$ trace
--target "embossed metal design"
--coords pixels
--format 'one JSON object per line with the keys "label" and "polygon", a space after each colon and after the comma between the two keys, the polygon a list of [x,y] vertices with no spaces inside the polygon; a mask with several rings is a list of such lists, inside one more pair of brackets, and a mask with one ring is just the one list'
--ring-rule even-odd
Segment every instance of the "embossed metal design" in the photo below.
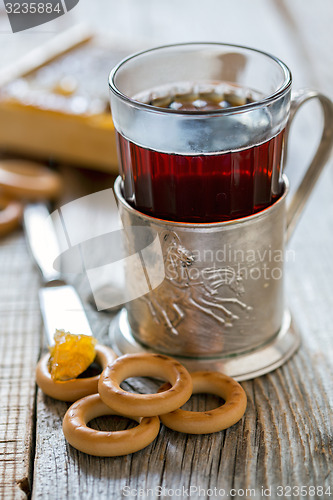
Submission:
{"label": "embossed metal design", "polygon": [[[187,307],[193,308],[210,317],[223,326],[232,327],[235,320],[240,318],[231,310],[230,306],[235,305],[240,311],[245,310],[250,311],[252,308],[240,300],[241,295],[245,292],[241,273],[234,270],[231,266],[221,267],[210,267],[200,268],[195,266],[195,257],[192,252],[183,246],[180,238],[175,231],[165,231],[160,235],[163,250],[165,271],[165,283],[142,298],[147,305],[154,321],[158,323],[162,323],[175,335],[179,334],[177,327],[185,317]],[[222,297],[221,291],[226,287],[236,295],[233,297]]]}

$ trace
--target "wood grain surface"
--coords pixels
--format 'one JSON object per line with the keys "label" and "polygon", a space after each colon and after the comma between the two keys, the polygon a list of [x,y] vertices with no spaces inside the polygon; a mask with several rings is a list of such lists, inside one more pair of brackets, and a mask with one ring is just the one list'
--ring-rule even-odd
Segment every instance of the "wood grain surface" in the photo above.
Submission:
{"label": "wood grain surface", "polygon": [[[61,422],[68,405],[48,398],[39,391],[35,399],[34,368],[43,345],[37,297],[38,275],[32,268],[22,235],[18,233],[0,242],[0,343],[1,406],[0,421],[0,499],[19,499],[31,494],[33,500],[73,500],[135,498],[158,498],[157,486],[164,488],[162,498],[185,498],[191,486],[191,498],[210,498],[208,488],[225,490],[218,498],[245,498],[278,498],[278,486],[306,486],[307,492],[302,498],[330,498],[326,490],[329,486],[333,497],[332,446],[333,379],[332,375],[333,339],[333,197],[332,161],[321,177],[289,246],[296,257],[287,262],[286,283],[286,299],[302,335],[302,346],[294,357],[273,373],[242,384],[248,396],[248,407],[244,418],[230,429],[213,435],[197,436],[179,434],[162,427],[157,439],[146,449],[129,456],[116,458],[97,458],[80,453],[67,444],[62,433]],[[314,86],[333,96],[332,43],[332,5],[330,0],[317,0],[315,9],[311,2],[279,0],[242,0],[214,2],[162,0],[158,2],[129,0],[120,5],[114,1],[100,0],[100,11],[85,1],[72,11],[72,20],[87,15],[102,32],[106,32],[109,23],[115,33],[135,37],[151,36],[146,45],[184,40],[212,39],[251,45],[274,53],[288,63],[293,70],[295,87]],[[309,104],[301,113],[292,130],[288,172],[293,188],[297,184],[320,135],[320,115],[316,106]],[[89,316],[95,336],[102,342],[109,345],[108,328],[112,314],[97,313],[87,302]],[[124,429],[130,424],[126,419],[100,418],[91,423],[93,427],[103,429]],[[196,410],[216,406],[216,399],[197,395],[188,405]],[[157,387],[146,380],[131,380],[129,385],[144,393]],[[81,275],[75,283],[85,303],[89,293],[87,279]],[[312,495],[308,486],[323,487],[326,494],[318,490]],[[79,196],[78,174],[74,194]],[[177,488],[184,488],[185,492],[178,495]],[[289,497],[299,498],[293,491]],[[87,185],[87,172],[83,176]]]}
{"label": "wood grain surface", "polygon": [[26,498],[26,494],[30,491],[35,438],[34,433],[36,391],[35,386],[35,366],[40,354],[41,338],[41,321],[37,296],[39,282],[28,255],[22,234],[16,234],[1,241],[0,250],[0,319],[1,323],[0,332],[0,476],[0,497],[5,499],[14,498]]}

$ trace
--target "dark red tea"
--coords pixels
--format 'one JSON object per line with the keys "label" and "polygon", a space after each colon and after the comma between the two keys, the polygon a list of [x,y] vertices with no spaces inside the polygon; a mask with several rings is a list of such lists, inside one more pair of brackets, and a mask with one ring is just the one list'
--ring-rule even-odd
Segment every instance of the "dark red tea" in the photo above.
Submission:
{"label": "dark red tea", "polygon": [[[284,130],[271,139],[258,145],[243,149],[219,154],[185,155],[158,152],[134,144],[117,133],[117,138],[121,172],[124,183],[123,187],[126,200],[139,211],[161,219],[183,222],[216,222],[234,219],[252,214],[266,207],[276,200],[281,192],[280,176],[281,158],[283,148]],[[171,96],[151,100],[148,104],[174,109],[187,111],[219,109],[251,102],[249,96],[241,103],[238,96],[214,96]]]}

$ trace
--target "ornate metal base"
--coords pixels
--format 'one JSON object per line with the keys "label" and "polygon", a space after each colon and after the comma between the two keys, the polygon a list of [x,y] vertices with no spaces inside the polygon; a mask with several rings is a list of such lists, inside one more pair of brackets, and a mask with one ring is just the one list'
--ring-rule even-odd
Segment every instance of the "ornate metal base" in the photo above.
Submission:
{"label": "ornate metal base", "polygon": [[[300,345],[301,341],[299,333],[295,327],[291,317],[290,312],[286,309],[281,328],[274,340],[257,349],[242,355],[223,357],[197,358],[189,358],[173,356],[186,366],[189,371],[209,370],[222,372],[240,381],[248,380],[272,371],[280,366],[293,355]],[[118,355],[141,352],[154,352],[154,351],[137,342],[133,336],[128,322],[126,309],[122,309],[117,315],[111,323],[109,331],[113,347]]]}

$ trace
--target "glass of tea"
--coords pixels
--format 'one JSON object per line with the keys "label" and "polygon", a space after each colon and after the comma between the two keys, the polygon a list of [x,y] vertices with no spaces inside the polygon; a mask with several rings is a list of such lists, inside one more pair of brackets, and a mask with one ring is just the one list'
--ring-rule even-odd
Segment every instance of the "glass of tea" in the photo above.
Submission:
{"label": "glass of tea", "polygon": [[159,47],[136,54],[122,61],[110,74],[111,106],[117,138],[123,194],[127,202],[139,211],[154,217],[171,221],[205,223],[231,220],[254,214],[275,202],[283,191],[282,173],[285,132],[290,110],[291,74],[287,66],[274,56],[254,49],[221,43],[186,43]]}

